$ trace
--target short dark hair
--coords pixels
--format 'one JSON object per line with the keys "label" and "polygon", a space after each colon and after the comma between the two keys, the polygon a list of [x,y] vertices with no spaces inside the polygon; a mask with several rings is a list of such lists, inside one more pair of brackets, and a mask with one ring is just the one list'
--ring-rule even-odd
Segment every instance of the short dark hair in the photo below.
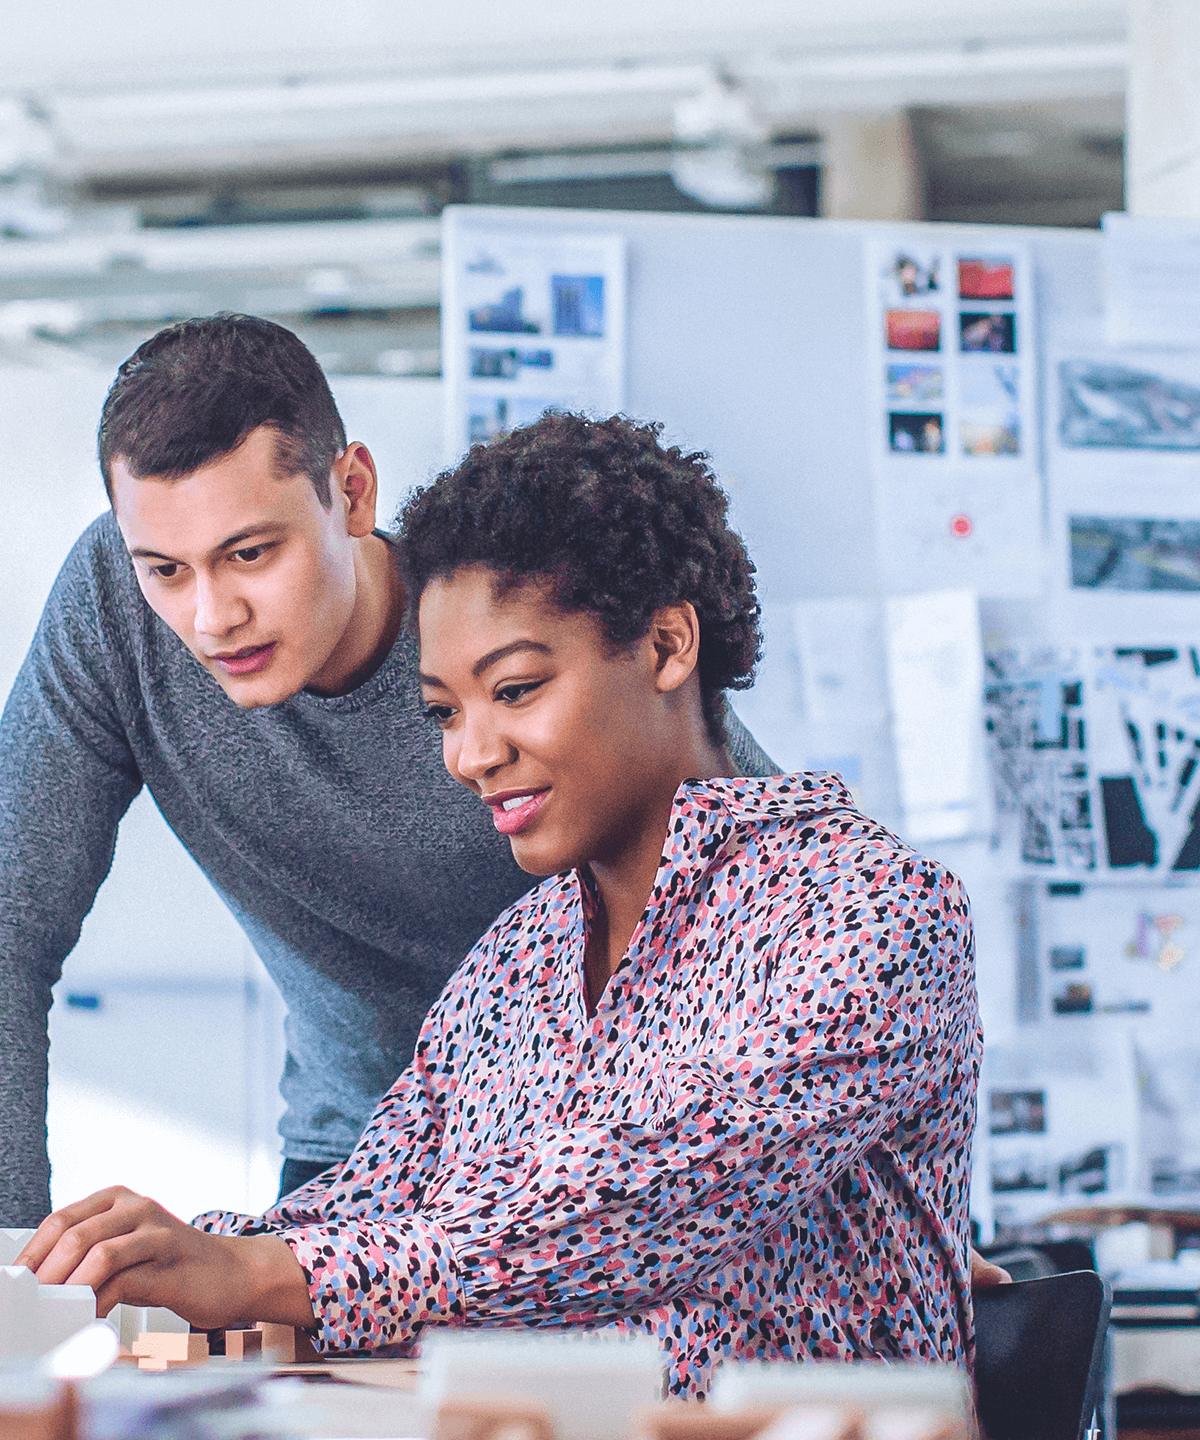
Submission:
{"label": "short dark hair", "polygon": [[474,445],[462,462],[411,496],[397,517],[408,588],[409,625],[415,629],[419,598],[430,581],[478,563],[496,572],[501,592],[531,581],[549,581],[556,601],[566,610],[595,613],[612,645],[625,646],[645,636],[655,611],[674,602],[691,601],[700,621],[699,675],[707,727],[718,744],[726,741],[721,691],[749,687],[761,650],[760,613],[753,582],[754,569],[741,538],[727,526],[728,500],[716,482],[705,454],[662,445],[660,424],[638,424],[618,415],[601,421],[569,413],[551,413],[490,443]]}
{"label": "short dark hair", "polygon": [[266,425],[276,430],[276,463],[282,474],[307,473],[323,506],[331,506],[330,471],[346,443],[345,430],[327,381],[316,359],[298,337],[280,325],[258,317],[227,313],[183,320],[156,333],[123,362],[104,403],[98,437],[98,455],[106,489],[112,500],[111,466],[116,457],[124,458],[134,476],[179,479],[236,448],[255,430]]}

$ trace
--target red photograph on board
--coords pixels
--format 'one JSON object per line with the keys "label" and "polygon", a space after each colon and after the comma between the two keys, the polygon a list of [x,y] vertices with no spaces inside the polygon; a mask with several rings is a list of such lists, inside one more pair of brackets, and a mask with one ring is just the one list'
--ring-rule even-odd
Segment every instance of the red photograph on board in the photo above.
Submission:
{"label": "red photograph on board", "polygon": [[1014,264],[1010,257],[962,257],[958,262],[959,296],[964,299],[991,300],[1012,300],[1014,296]]}
{"label": "red photograph on board", "polygon": [[887,346],[891,350],[914,351],[938,351],[940,347],[940,316],[938,311],[906,310],[887,310],[886,315]]}

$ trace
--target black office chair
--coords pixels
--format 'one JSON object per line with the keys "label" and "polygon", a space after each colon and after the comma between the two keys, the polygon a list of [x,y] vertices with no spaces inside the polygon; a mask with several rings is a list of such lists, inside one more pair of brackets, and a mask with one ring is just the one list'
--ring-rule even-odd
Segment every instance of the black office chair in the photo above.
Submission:
{"label": "black office chair", "polygon": [[988,1440],[1080,1440],[1091,1424],[1100,1399],[1106,1333],[1113,1294],[1107,1282],[1093,1271],[1077,1271],[998,1286],[975,1294],[976,1365],[975,1376],[979,1420]]}

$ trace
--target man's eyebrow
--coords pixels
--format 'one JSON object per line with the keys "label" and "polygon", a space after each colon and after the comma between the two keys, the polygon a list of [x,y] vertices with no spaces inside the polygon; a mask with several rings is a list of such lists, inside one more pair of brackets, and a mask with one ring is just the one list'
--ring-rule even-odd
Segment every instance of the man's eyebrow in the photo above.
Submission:
{"label": "man's eyebrow", "polygon": [[[471,674],[477,678],[500,660],[512,654],[524,651],[531,651],[546,654],[552,654],[551,647],[542,642],[529,639],[519,639],[486,654],[474,663]],[[431,687],[444,689],[448,688],[440,678],[418,671],[418,680],[420,684]]]}
{"label": "man's eyebrow", "polygon": [[[262,537],[282,532],[287,527],[280,522],[265,522],[261,524],[249,527],[230,536],[219,542],[210,553],[215,554],[234,548],[252,537]],[[130,553],[133,557],[162,560],[177,564],[182,562],[162,552],[139,546],[131,549]]]}

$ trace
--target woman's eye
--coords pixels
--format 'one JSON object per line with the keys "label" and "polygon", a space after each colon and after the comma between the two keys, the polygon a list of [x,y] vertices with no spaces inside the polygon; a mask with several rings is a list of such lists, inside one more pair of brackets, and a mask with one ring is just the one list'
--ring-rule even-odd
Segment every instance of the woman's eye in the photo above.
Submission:
{"label": "woman's eye", "polygon": [[176,577],[181,567],[177,562],[169,562],[150,567],[151,573],[161,580],[170,580]]}
{"label": "woman's eye", "polygon": [[495,693],[497,698],[506,704],[513,704],[517,702],[538,689],[544,683],[543,681],[516,683],[500,687]]}
{"label": "woman's eye", "polygon": [[452,718],[455,712],[452,706],[441,705],[428,705],[422,711],[423,718],[439,725],[444,725]]}

